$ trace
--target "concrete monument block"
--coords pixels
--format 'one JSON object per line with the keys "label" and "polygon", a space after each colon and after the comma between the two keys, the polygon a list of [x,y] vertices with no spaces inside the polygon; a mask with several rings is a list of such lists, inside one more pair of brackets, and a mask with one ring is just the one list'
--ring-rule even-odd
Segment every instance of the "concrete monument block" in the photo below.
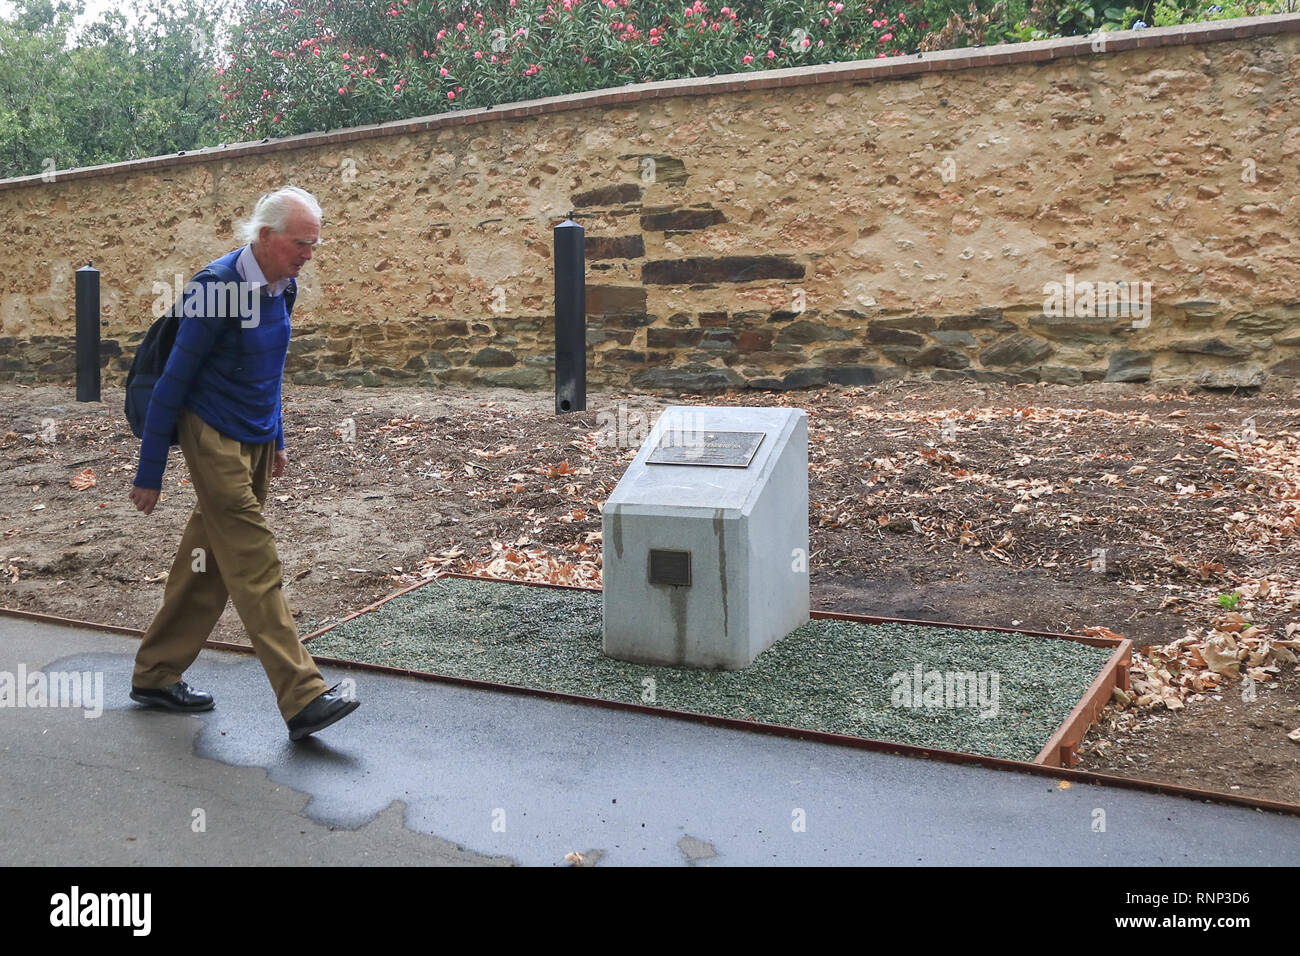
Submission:
{"label": "concrete monument block", "polygon": [[606,503],[603,514],[604,570],[604,654],[641,663],[733,670],[747,667],[763,651],[809,619],[807,417],[801,409],[677,406],[666,409]]}

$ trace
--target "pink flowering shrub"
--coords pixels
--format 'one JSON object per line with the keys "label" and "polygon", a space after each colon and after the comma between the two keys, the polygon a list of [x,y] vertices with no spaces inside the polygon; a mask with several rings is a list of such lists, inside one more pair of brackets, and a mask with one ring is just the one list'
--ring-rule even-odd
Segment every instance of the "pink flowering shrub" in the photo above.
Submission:
{"label": "pink flowering shrub", "polygon": [[914,50],[921,35],[920,0],[740,0],[468,0],[440,3],[421,0],[238,0],[234,10],[230,56],[219,70],[222,137],[229,139],[337,128],[643,82],[903,55]]}

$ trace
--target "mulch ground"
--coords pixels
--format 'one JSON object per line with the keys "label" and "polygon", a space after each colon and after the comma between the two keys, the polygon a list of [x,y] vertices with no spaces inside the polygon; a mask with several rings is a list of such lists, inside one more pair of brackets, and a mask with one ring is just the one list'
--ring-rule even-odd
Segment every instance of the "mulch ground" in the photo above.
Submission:
{"label": "mulch ground", "polygon": [[[601,563],[600,509],[658,412],[670,404],[790,405],[807,410],[810,424],[811,580],[814,607],[856,613],[1077,633],[1100,627],[1133,639],[1163,669],[1157,647],[1221,632],[1228,610],[1265,639],[1300,638],[1300,388],[1280,379],[1262,394],[1183,392],[1156,386],[1017,387],[905,383],[873,388],[675,398],[592,393],[587,411],[556,417],[549,392],[284,387],[289,470],[273,484],[265,514],[278,539],[289,600],[304,634],[440,570],[598,586]],[[4,606],[143,628],[158,608],[167,571],[194,500],[178,450],[168,468],[159,509],[145,518],[127,500],[140,446],[124,424],[121,389],[105,389],[104,404],[77,404],[72,387],[3,385],[0,419],[0,601]],[[1181,710],[1159,700],[1108,711],[1086,743],[1082,767],[1300,803],[1300,748],[1286,733],[1300,727],[1300,677],[1293,666],[1275,666],[1244,694],[1241,678],[1180,690]],[[246,640],[231,607],[213,637]]]}

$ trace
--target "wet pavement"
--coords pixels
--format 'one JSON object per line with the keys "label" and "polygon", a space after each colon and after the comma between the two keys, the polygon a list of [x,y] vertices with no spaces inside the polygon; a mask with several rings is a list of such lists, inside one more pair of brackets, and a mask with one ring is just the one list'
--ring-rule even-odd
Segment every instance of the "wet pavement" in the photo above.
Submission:
{"label": "wet pavement", "polygon": [[[0,865],[487,864],[561,865],[570,851],[600,865],[1300,865],[1300,818],[1088,784],[1061,785],[1051,778],[881,754],[520,695],[446,685],[364,671],[323,668],[328,682],[354,679],[361,709],[305,742],[291,743],[262,669],[253,656],[206,649],[185,679],[217,699],[213,712],[183,716],[142,708],[127,697],[136,638],[0,615],[0,690],[6,673],[89,674],[90,707],[0,707]],[[94,698],[95,675],[102,675],[103,698]]]}

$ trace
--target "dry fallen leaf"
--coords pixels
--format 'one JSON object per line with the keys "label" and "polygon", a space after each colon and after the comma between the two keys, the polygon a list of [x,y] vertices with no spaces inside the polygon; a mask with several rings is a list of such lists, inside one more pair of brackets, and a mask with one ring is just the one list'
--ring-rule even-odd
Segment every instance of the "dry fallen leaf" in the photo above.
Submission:
{"label": "dry fallen leaf", "polygon": [[70,486],[78,490],[84,490],[96,485],[96,478],[93,469],[87,468],[73,476],[69,482]]}
{"label": "dry fallen leaf", "polygon": [[1217,634],[1206,640],[1202,653],[1207,666],[1211,671],[1228,676],[1236,677],[1240,676],[1240,662],[1237,656],[1237,650],[1235,643],[1228,634]]}

